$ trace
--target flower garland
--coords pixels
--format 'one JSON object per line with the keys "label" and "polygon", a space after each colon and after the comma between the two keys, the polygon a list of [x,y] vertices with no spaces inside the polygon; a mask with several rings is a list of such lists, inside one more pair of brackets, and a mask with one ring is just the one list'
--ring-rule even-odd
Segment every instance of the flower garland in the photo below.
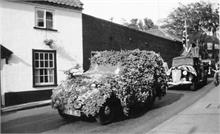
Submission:
{"label": "flower garland", "polygon": [[[156,90],[157,96],[161,97],[166,94],[167,82],[167,77],[165,73],[165,69],[163,67],[163,60],[161,56],[152,51],[139,50],[137,48],[136,50],[120,51],[107,51],[97,52],[91,59],[91,65],[110,65],[115,66],[120,64],[121,70],[118,75],[103,74],[100,78],[92,77],[86,74],[80,75],[72,75],[70,71],[66,72],[70,77],[55,89],[53,90],[52,101],[52,107],[60,109],[69,107],[74,109],[74,103],[80,99],[78,98],[83,98],[82,102],[81,112],[88,116],[96,116],[99,111],[101,106],[113,95],[120,100],[125,115],[129,115],[132,106],[141,104],[146,102],[148,98],[153,92],[153,90]],[[86,94],[88,94],[87,97],[81,97]],[[91,85],[95,84],[96,86],[92,88]]]}

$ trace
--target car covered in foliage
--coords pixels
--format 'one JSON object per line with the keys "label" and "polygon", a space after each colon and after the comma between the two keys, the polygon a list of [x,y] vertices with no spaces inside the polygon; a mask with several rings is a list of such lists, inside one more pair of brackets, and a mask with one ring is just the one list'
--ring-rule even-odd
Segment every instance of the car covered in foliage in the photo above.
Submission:
{"label": "car covered in foliage", "polygon": [[93,56],[91,58],[91,68],[83,74],[74,74],[69,71],[67,73],[69,77],[53,90],[52,99],[52,107],[58,110],[61,116],[65,118],[69,118],[70,116],[79,117],[94,118],[101,124],[106,124],[112,122],[118,113],[120,112],[127,116],[132,116],[137,111],[145,108],[149,109],[153,104],[156,97],[160,98],[166,94],[167,86],[167,76],[164,70],[163,65],[163,60],[160,55],[152,51],[139,50],[117,51],[106,51],[98,52]]}
{"label": "car covered in foliage", "polygon": [[188,85],[190,89],[191,90],[195,90],[197,89],[199,85],[204,85],[207,83],[208,69],[208,65],[203,64],[199,58],[193,57],[179,56],[181,57],[177,57],[173,58],[172,67],[168,70],[167,75],[169,76],[169,80],[168,84],[170,88],[171,87],[182,85]]}

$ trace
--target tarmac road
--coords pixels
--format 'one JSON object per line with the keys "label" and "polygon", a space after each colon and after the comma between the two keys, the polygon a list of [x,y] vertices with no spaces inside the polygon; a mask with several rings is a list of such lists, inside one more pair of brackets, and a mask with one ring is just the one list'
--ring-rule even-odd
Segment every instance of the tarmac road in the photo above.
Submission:
{"label": "tarmac road", "polygon": [[145,133],[149,131],[155,127],[183,110],[194,103],[206,94],[214,87],[213,83],[212,83],[196,91],[187,91],[187,89],[178,89],[168,90],[167,95],[160,100],[156,100],[153,108],[149,111],[145,111],[133,118],[119,118],[114,122],[110,124],[102,126],[95,122],[82,121],[77,119],[68,122],[62,119],[58,114],[56,110],[54,110],[49,106],[47,106],[14,112],[8,113],[3,113],[1,120],[1,127],[2,133],[7,133],[11,132],[18,133],[133,133]]}

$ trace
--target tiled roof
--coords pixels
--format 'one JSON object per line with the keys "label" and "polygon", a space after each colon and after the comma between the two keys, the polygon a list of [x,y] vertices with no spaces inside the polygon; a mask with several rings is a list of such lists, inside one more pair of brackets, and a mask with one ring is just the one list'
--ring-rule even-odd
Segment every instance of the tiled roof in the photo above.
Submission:
{"label": "tiled roof", "polygon": [[151,29],[146,31],[147,33],[157,36],[170,40],[182,42],[182,40],[175,36],[168,33],[166,30],[162,29],[158,28],[160,29]]}
{"label": "tiled roof", "polygon": [[83,7],[83,3],[79,0],[24,0],[22,1],[29,2],[39,3],[46,4],[51,4],[64,7],[73,8],[82,9]]}

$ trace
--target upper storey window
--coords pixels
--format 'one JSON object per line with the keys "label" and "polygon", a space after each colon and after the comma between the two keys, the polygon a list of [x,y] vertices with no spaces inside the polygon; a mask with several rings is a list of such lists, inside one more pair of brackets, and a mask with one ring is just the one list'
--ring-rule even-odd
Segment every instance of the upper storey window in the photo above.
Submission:
{"label": "upper storey window", "polygon": [[35,26],[40,28],[53,29],[53,18],[54,14],[53,11],[49,10],[36,8],[35,15],[36,13],[35,17],[36,15],[35,22]]}

